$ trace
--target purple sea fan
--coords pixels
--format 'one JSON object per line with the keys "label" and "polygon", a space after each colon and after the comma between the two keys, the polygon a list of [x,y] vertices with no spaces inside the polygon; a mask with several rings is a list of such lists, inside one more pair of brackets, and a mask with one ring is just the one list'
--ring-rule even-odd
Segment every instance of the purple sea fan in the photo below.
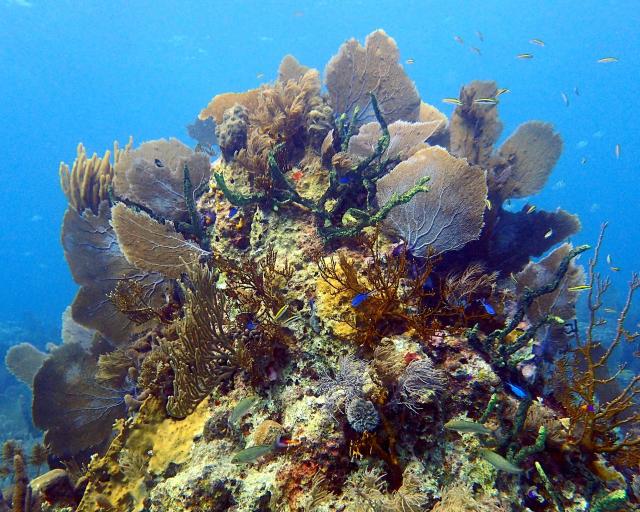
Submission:
{"label": "purple sea fan", "polygon": [[412,361],[406,368],[398,380],[399,394],[398,402],[415,412],[418,412],[420,408],[420,403],[424,402],[427,397],[429,392],[434,392],[438,394],[444,391],[447,381],[443,371],[435,367],[431,359],[426,357]]}
{"label": "purple sea fan", "polygon": [[429,176],[429,191],[416,194],[408,203],[399,205],[393,208],[383,223],[383,227],[391,234],[405,241],[410,251],[417,256],[425,256],[430,246],[437,254],[462,248],[466,243],[479,238],[484,223],[483,218],[487,196],[487,188],[485,171],[451,155],[444,148],[434,146],[422,149],[398,165],[388,174],[377,181],[377,200],[380,205],[387,203],[393,195],[407,192],[422,178]]}

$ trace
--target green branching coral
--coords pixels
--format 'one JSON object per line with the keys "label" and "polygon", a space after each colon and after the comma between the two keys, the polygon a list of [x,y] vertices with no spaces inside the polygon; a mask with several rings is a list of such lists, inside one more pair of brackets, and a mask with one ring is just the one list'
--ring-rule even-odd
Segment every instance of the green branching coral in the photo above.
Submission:
{"label": "green branching coral", "polygon": [[484,338],[480,340],[477,327],[466,332],[469,342],[490,356],[492,365],[498,368],[509,366],[511,357],[530,342],[539,328],[546,324],[557,322],[557,318],[552,315],[546,315],[520,335],[513,343],[505,344],[505,338],[512,333],[524,318],[528,309],[537,298],[553,292],[557,289],[568,270],[570,262],[577,256],[591,248],[587,244],[575,248],[568,252],[559,265],[552,280],[546,284],[536,289],[526,289],[518,301],[515,312],[504,328],[495,330]]}
{"label": "green branching coral", "polygon": [[[256,203],[265,203],[272,207],[292,203],[298,204],[315,214],[319,233],[325,241],[356,236],[366,227],[375,225],[384,220],[394,207],[409,202],[418,192],[427,192],[428,177],[418,180],[415,185],[402,194],[394,194],[380,207],[375,206],[375,182],[385,174],[386,166],[382,164],[381,156],[389,146],[390,138],[388,127],[380,111],[375,95],[371,94],[371,104],[382,133],[372,154],[343,172],[339,172],[335,165],[329,170],[329,186],[320,198],[316,201],[302,197],[296,190],[294,185],[284,174],[278,163],[277,156],[284,147],[283,143],[277,145],[268,153],[268,164],[272,185],[270,192],[256,191],[249,194],[242,194],[229,188],[222,173],[213,173],[216,184],[230,202],[236,206],[245,206]],[[353,130],[343,125],[343,129],[336,132],[339,147],[347,146]],[[364,208],[349,207],[363,191],[366,195],[366,204]],[[348,226],[344,224],[344,217],[352,220]]]}
{"label": "green branching coral", "polygon": [[175,374],[174,387],[174,395],[168,399],[167,411],[171,416],[182,418],[190,414],[215,386],[231,378],[239,366],[236,343],[229,332],[229,315],[225,293],[217,287],[218,272],[196,262],[187,265],[187,274],[189,285],[182,285],[185,298],[184,316],[175,322],[177,339],[164,343],[169,356],[170,362]]}

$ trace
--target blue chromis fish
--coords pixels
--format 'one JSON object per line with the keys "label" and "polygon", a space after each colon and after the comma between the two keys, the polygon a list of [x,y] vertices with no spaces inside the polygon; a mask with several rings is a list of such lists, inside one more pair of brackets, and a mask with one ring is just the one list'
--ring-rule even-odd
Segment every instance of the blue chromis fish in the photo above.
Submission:
{"label": "blue chromis fish", "polygon": [[459,432],[491,435],[495,432],[482,424],[476,422],[465,420],[451,420],[444,424],[444,428],[449,430],[453,430]]}
{"label": "blue chromis fish", "polygon": [[229,416],[228,423],[232,425],[236,424],[260,399],[257,395],[251,395],[240,400],[236,405]]}
{"label": "blue chromis fish", "polygon": [[228,218],[232,218],[237,214],[239,210],[238,208],[234,206],[235,207],[231,207],[228,214]]}
{"label": "blue chromis fish", "polygon": [[485,310],[487,314],[491,315],[495,315],[496,313],[495,309],[486,301],[487,300],[483,298],[479,300],[479,301]]}
{"label": "blue chromis fish", "polygon": [[351,300],[351,305],[353,308],[357,308],[369,298],[371,292],[361,292],[363,293],[359,293]]}
{"label": "blue chromis fish", "polygon": [[237,464],[250,463],[263,456],[274,451],[274,444],[268,444],[266,445],[258,445],[254,446],[244,449],[237,453],[232,457],[231,462]]}
{"label": "blue chromis fish", "polygon": [[457,105],[462,105],[463,103],[460,99],[451,97],[452,98],[443,98],[442,101],[444,103],[452,104]]}
{"label": "blue chromis fish", "polygon": [[523,469],[515,465],[509,461],[499,454],[493,451],[486,448],[479,448],[479,455],[497,469],[503,471],[514,474],[522,473]]}
{"label": "blue chromis fish", "polygon": [[523,388],[515,384],[508,381],[504,383],[509,387],[511,391],[517,398],[522,399],[526,398],[528,395],[527,391]]}

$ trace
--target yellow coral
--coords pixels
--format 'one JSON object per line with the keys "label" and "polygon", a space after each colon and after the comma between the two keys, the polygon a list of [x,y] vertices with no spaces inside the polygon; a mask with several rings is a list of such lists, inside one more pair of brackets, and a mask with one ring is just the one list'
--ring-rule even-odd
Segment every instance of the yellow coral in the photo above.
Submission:
{"label": "yellow coral", "polygon": [[115,140],[113,149],[114,165],[110,163],[111,151],[107,150],[101,159],[95,152],[89,160],[83,143],[79,143],[77,149],[77,156],[71,169],[62,161],[59,169],[61,187],[66,196],[71,207],[81,213],[89,207],[96,215],[101,201],[108,199],[109,193],[114,173],[114,167],[123,153],[129,150],[134,142],[132,136],[122,151]]}

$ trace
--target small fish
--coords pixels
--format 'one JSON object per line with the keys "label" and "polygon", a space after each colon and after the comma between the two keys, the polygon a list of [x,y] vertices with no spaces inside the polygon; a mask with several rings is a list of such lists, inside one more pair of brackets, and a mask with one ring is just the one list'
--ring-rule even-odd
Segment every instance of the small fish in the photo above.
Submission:
{"label": "small fish", "polygon": [[604,319],[600,319],[596,321],[595,325],[596,327],[605,325],[607,322],[608,321]]}
{"label": "small fish", "polygon": [[470,50],[480,56],[482,55],[481,50],[479,48],[475,47],[471,47]]}
{"label": "small fish", "polygon": [[522,399],[526,398],[528,395],[527,391],[523,388],[519,386],[508,381],[504,383],[509,387],[511,391],[517,398]]}
{"label": "small fish", "polygon": [[486,448],[480,448],[479,451],[480,456],[496,468],[496,469],[504,471],[508,473],[516,474],[524,472],[523,470],[506,459],[502,456],[495,452]]}
{"label": "small fish", "polygon": [[580,161],[581,165],[585,165],[586,164],[588,160],[587,157],[582,157]]}
{"label": "small fish", "polygon": [[604,308],[604,311],[607,313],[613,314],[617,314],[617,311],[615,309],[611,308]]}
{"label": "small fish", "polygon": [[274,318],[275,321],[279,321],[280,317],[281,319],[288,309],[289,305],[287,304],[285,304],[285,305],[281,307],[275,315]]}
{"label": "small fish", "polygon": [[361,304],[369,298],[370,292],[364,292],[358,294],[352,299],[351,304],[352,307],[355,308],[359,307]]}
{"label": "small fish", "polygon": [[576,148],[581,149],[587,146],[588,145],[588,141],[584,140],[580,140],[576,145]]}
{"label": "small fish", "polygon": [[516,58],[523,60],[531,59],[534,57],[533,54],[529,53],[523,53],[516,55]]}
{"label": "small fish", "polygon": [[415,59],[411,58],[408,58],[405,62],[407,63],[405,64],[411,65],[415,64]]}
{"label": "small fish", "polygon": [[352,180],[352,178],[348,176],[343,176],[338,179],[340,184],[347,184],[351,182]]}
{"label": "small fish", "polygon": [[518,281],[514,273],[512,271],[510,274],[510,278],[514,284],[518,285]]}
{"label": "small fish", "polygon": [[612,266],[611,268],[610,266],[610,270],[615,271],[613,272],[618,272],[622,269],[619,267]]}
{"label": "small fish", "polygon": [[495,432],[482,424],[476,422],[464,420],[451,420],[444,424],[444,428],[449,430],[453,430],[459,432],[491,435]]}
{"label": "small fish", "polygon": [[485,198],[485,204],[488,210],[490,211],[492,209],[492,205],[491,201],[487,198]]}
{"label": "small fish", "polygon": [[487,302],[486,303],[486,299],[483,298],[479,300],[481,304],[485,310],[487,314],[491,315],[495,315],[496,313],[495,309]]}
{"label": "small fish", "polygon": [[484,42],[484,37],[482,33],[483,32],[477,31],[476,30],[475,34],[481,42]]}
{"label": "small fish", "polygon": [[569,99],[567,95],[563,92],[561,92],[561,97],[566,107],[567,106],[568,108],[569,104]]}
{"label": "small fish", "polygon": [[155,165],[160,168],[162,168],[164,167],[164,163],[159,159],[157,157],[154,161]]}
{"label": "small fish", "polygon": [[608,265],[611,265],[612,263],[612,258],[610,254],[609,253],[606,257],[606,261]]}
{"label": "small fish", "polygon": [[545,240],[546,239],[550,238],[553,234],[553,229],[549,229],[544,235]]}
{"label": "small fish", "polygon": [[259,79],[260,79],[264,78],[265,74],[260,72],[256,74],[256,78]]}
{"label": "small fish", "polygon": [[301,170],[297,169],[296,170],[292,172],[291,176],[294,181],[298,181],[303,177],[303,173]]}
{"label": "small fish", "polygon": [[621,154],[621,148],[620,144],[616,144],[614,150],[615,151],[615,155],[616,159],[619,159]]}
{"label": "small fish", "polygon": [[584,284],[586,285],[581,285],[573,286],[566,289],[570,292],[575,292],[589,290],[591,289],[591,285],[588,285]]}
{"label": "small fish", "polygon": [[569,430],[571,426],[571,419],[568,417],[563,417],[565,418],[560,418],[559,421],[563,427],[567,430]]}
{"label": "small fish", "polygon": [[269,444],[267,445],[258,445],[247,448],[238,452],[232,457],[231,462],[237,464],[250,463],[254,461],[260,457],[272,452],[274,448],[273,444]]}
{"label": "small fish", "polygon": [[496,98],[478,98],[473,101],[473,103],[477,104],[486,105],[494,105],[499,103],[499,100]]}
{"label": "small fish", "polygon": [[597,138],[602,138],[604,135],[604,131],[600,130],[598,130],[592,134],[592,137]]}
{"label": "small fish", "polygon": [[464,41],[460,36],[456,35],[453,38],[455,41],[462,45],[464,45]]}
{"label": "small fish", "polygon": [[441,102],[445,103],[457,105],[462,105],[463,103],[462,101],[457,98],[445,98],[441,100],[443,101]]}
{"label": "small fish", "polygon": [[502,94],[506,94],[511,92],[510,89],[506,88],[499,88],[496,92],[495,96],[496,98],[502,95]]}
{"label": "small fish", "polygon": [[235,207],[231,207],[228,214],[228,218],[232,218],[237,214],[239,210],[238,208],[234,206]]}
{"label": "small fish", "polygon": [[532,205],[527,209],[526,214],[530,214],[532,213],[536,210],[536,206],[534,205]]}
{"label": "small fish", "polygon": [[257,395],[252,395],[244,398],[239,401],[234,408],[231,413],[228,420],[229,425],[235,425],[260,399]]}
{"label": "small fish", "polygon": [[546,46],[545,45],[544,41],[540,40],[542,39],[533,38],[529,40],[529,43],[542,47]]}
{"label": "small fish", "polygon": [[605,57],[597,60],[597,63],[615,63],[619,61],[619,59],[615,57]]}
{"label": "small fish", "polygon": [[575,95],[578,96],[580,96],[580,94],[579,90],[577,86],[575,86],[573,90]]}
{"label": "small fish", "polygon": [[560,325],[564,325],[565,324],[565,320],[558,316],[554,315],[548,315],[548,319]]}

